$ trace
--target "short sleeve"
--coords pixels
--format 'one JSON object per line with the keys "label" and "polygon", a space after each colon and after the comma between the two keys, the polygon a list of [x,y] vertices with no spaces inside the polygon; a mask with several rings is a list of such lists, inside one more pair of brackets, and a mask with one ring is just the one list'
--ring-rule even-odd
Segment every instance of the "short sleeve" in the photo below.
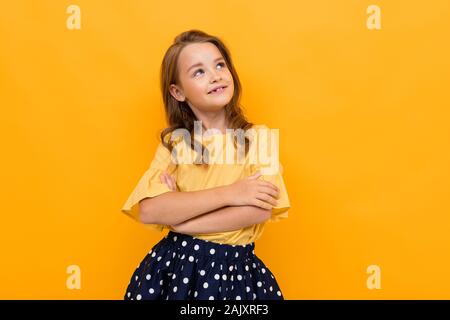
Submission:
{"label": "short sleeve", "polygon": [[[176,166],[171,159],[171,155],[168,149],[160,142],[157,148],[153,159],[148,169],[144,173],[131,193],[122,208],[121,211],[129,216],[138,222],[140,222],[139,215],[139,202],[145,198],[152,197],[171,191],[171,189],[164,183],[160,182],[160,175],[165,171],[172,175],[176,175]],[[154,230],[163,231],[164,228],[168,228],[168,226],[157,224],[146,224],[144,225]]]}
{"label": "short sleeve", "polygon": [[[271,182],[279,188],[279,197],[277,200],[277,206],[272,207],[272,214],[269,220],[275,222],[283,219],[288,218],[288,212],[290,208],[290,202],[283,176],[283,167],[279,159],[279,133],[277,129],[273,131],[273,130],[264,125],[253,126],[259,132],[256,136],[255,144],[250,149],[246,164],[249,166],[249,175],[252,175],[259,171],[263,174],[258,178],[260,179]],[[265,135],[258,129],[266,129],[267,135]],[[256,151],[257,155],[253,154],[253,161],[251,153]]]}

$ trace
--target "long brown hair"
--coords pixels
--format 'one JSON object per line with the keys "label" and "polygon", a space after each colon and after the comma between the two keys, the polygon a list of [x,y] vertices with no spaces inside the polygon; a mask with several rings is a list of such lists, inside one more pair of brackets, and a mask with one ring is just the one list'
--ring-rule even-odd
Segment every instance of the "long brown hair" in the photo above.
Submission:
{"label": "long brown hair", "polygon": [[[233,95],[230,101],[225,107],[225,115],[228,128],[233,129],[241,129],[245,131],[254,125],[247,120],[241,108],[240,102],[241,90],[241,84],[231,58],[231,54],[223,42],[217,37],[206,33],[202,31],[193,29],[182,33],[175,37],[174,42],[168,49],[165,54],[161,65],[160,82],[165,111],[165,114],[168,127],[161,131],[160,138],[162,143],[171,153],[174,145],[165,139],[176,129],[185,129],[190,132],[191,139],[191,143],[190,147],[194,150],[196,145],[201,147],[202,152],[204,148],[194,139],[194,121],[199,121],[186,101],[181,102],[175,99],[170,93],[169,89],[171,84],[178,84],[179,82],[177,62],[181,51],[187,45],[193,43],[202,43],[209,42],[215,45],[221,53],[233,78],[234,84],[234,90]],[[245,156],[249,149],[249,139],[245,136]],[[237,138],[234,134],[234,145],[237,146]],[[205,154],[208,158],[208,150],[205,148]],[[195,161],[196,165],[199,162]]]}

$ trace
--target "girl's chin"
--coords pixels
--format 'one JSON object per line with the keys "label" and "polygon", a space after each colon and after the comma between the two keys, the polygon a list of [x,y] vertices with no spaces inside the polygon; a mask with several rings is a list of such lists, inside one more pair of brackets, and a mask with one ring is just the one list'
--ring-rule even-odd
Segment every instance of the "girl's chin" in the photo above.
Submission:
{"label": "girl's chin", "polygon": [[214,106],[220,106],[218,105],[224,106],[230,102],[231,101],[231,97],[225,96],[221,97],[217,97],[208,99],[207,103],[205,104],[209,105]]}
{"label": "girl's chin", "polygon": [[214,96],[209,96],[208,98],[208,102],[211,104],[226,104],[230,101],[232,97],[226,94],[222,95]]}

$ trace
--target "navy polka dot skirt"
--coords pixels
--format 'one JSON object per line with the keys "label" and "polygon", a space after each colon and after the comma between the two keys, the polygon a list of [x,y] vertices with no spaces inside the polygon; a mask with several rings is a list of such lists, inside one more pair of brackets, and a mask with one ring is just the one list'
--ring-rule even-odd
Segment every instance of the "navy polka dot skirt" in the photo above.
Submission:
{"label": "navy polka dot skirt", "polygon": [[254,242],[244,245],[236,245],[222,244],[196,238],[190,235],[170,231],[167,235],[156,244],[145,257],[133,274],[124,296],[124,300],[284,300],[282,293],[273,274],[255,254],[254,250],[255,246]]}

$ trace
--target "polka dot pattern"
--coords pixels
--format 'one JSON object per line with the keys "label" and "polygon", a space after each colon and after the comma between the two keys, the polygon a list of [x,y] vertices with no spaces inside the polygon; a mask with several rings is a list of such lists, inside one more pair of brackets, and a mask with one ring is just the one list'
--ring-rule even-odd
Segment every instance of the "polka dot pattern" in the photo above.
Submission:
{"label": "polka dot pattern", "polygon": [[192,236],[171,231],[168,235],[155,244],[135,270],[124,295],[124,300],[284,300],[283,296],[275,278],[268,267],[254,254],[255,243],[240,245],[221,244],[196,238]]}

